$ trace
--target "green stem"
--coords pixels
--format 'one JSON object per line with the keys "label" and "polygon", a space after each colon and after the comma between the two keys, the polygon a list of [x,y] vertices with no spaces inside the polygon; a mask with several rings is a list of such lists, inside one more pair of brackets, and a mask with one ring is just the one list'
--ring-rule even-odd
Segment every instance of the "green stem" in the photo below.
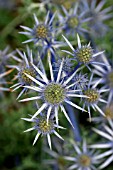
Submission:
{"label": "green stem", "polygon": [[39,4],[36,4],[34,3],[30,5],[26,10],[27,11],[23,11],[25,12],[23,13],[12,20],[1,32],[2,33],[0,33],[3,38],[7,37],[7,35],[8,35],[12,32],[15,27],[25,20],[32,11],[34,9],[40,7]]}
{"label": "green stem", "polygon": [[23,14],[25,15],[20,15],[15,18],[13,19],[15,20],[11,20],[13,21],[9,23],[1,32],[2,33],[0,33],[3,38],[7,37],[7,35],[11,33],[15,27],[23,21],[24,21],[24,20],[27,16],[29,14]]}

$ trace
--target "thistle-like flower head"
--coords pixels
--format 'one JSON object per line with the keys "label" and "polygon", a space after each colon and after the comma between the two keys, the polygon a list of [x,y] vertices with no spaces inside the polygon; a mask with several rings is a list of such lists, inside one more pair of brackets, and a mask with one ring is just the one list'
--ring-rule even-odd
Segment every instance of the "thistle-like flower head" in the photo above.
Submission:
{"label": "thistle-like flower head", "polygon": [[83,94],[87,96],[87,98],[83,99],[84,101],[83,108],[85,108],[85,106],[88,108],[90,121],[91,121],[90,108],[92,108],[96,111],[97,110],[101,115],[105,116],[105,115],[102,109],[98,106],[99,102],[106,103],[107,103],[107,101],[103,99],[102,99],[101,95],[102,97],[101,93],[109,91],[109,89],[104,89],[102,88],[98,89],[97,86],[98,85],[100,81],[98,81],[94,84],[92,84],[93,74],[92,74],[90,78],[90,80],[87,87],[83,90]]}
{"label": "thistle-like flower head", "polygon": [[49,120],[50,115],[51,117],[51,111],[54,110],[56,121],[57,125],[58,123],[58,112],[59,106],[63,112],[65,116],[72,126],[73,126],[69,117],[64,106],[63,107],[64,103],[66,103],[74,107],[83,111],[85,110],[81,108],[81,107],[70,101],[71,97],[86,97],[86,96],[81,94],[77,94],[78,90],[71,90],[71,88],[69,88],[75,84],[69,84],[74,75],[79,71],[79,69],[74,72],[66,81],[62,81],[61,77],[62,77],[63,60],[62,61],[60,67],[58,71],[57,78],[55,79],[52,66],[51,63],[51,59],[49,53],[48,55],[49,66],[50,70],[51,80],[48,80],[48,79],[45,72],[46,71],[42,72],[33,64],[32,65],[39,75],[41,76],[42,80],[41,82],[35,78],[30,75],[25,73],[25,75],[29,78],[35,83],[36,83],[36,86],[26,86],[24,87],[32,90],[38,92],[37,96],[28,98],[21,100],[21,102],[23,102],[33,100],[40,100],[42,101],[42,105],[32,117],[33,118],[34,118],[42,112],[40,111],[42,111],[47,108],[47,123]]}
{"label": "thistle-like flower head", "polygon": [[81,151],[81,146],[77,144],[73,141],[73,145],[75,150],[75,154],[74,152],[75,157],[67,156],[63,157],[67,160],[74,162],[75,163],[68,168],[70,170],[76,169],[85,170],[87,169],[90,170],[94,170],[96,169],[95,164],[97,164],[100,162],[97,162],[96,157],[97,155],[98,157],[97,153],[93,152],[95,151],[93,150],[88,149],[88,147],[85,140],[83,142],[82,149]]}
{"label": "thistle-like flower head", "polygon": [[84,65],[87,66],[90,71],[91,71],[90,66],[89,68],[89,64],[98,65],[104,65],[104,64],[99,62],[95,60],[95,57],[98,56],[104,52],[105,51],[97,52],[99,53],[94,53],[94,51],[92,47],[91,48],[90,43],[87,45],[82,45],[81,42],[79,35],[77,33],[77,37],[78,47],[79,48],[75,49],[74,48],[65,36],[63,36],[63,37],[73,52],[72,54],[70,51],[62,50],[65,52],[75,57],[75,58],[78,62],[79,63]]}
{"label": "thistle-like flower head", "polygon": [[109,62],[106,56],[103,54],[102,56],[101,54],[101,59],[105,66],[103,68],[102,64],[101,66],[96,66],[95,64],[94,68],[95,68],[93,71],[95,74],[99,76],[100,77],[95,80],[94,81],[93,83],[97,82],[95,81],[100,81],[100,82],[103,86],[103,88],[105,88],[109,89],[108,102],[109,105],[112,101],[113,99],[113,64],[112,66],[113,62],[111,65]]}
{"label": "thistle-like flower head", "polygon": [[48,143],[51,150],[51,140],[50,135],[53,134],[54,134],[58,137],[63,140],[63,138],[57,133],[56,129],[64,129],[64,128],[55,124],[53,119],[49,119],[47,123],[47,121],[46,116],[42,115],[37,118],[38,117],[36,117],[32,119],[26,118],[21,118],[24,120],[29,122],[33,122],[34,124],[35,125],[31,128],[24,131],[24,132],[28,132],[33,130],[37,131],[37,134],[34,140],[33,145],[35,144],[41,134],[43,137],[43,135],[47,136],[48,142]]}
{"label": "thistle-like flower head", "polygon": [[71,31],[72,35],[74,35],[76,33],[82,34],[86,32],[88,32],[83,26],[84,23],[86,23],[92,19],[90,17],[86,18],[82,17],[85,16],[85,12],[84,11],[80,11],[78,3],[76,3],[75,7],[72,7],[69,11],[65,9],[67,8],[62,7],[64,14],[64,15],[61,14],[57,15],[59,16],[59,22],[63,25],[63,29],[64,33],[68,34],[69,35]]}
{"label": "thistle-like flower head", "polygon": [[107,25],[105,25],[104,21],[109,19],[113,17],[113,16],[112,12],[111,14],[112,8],[111,6],[106,8],[104,8],[104,5],[108,2],[105,0],[103,0],[98,3],[98,1],[96,0],[91,1],[91,3],[88,2],[88,0],[85,0],[81,2],[85,5],[83,5],[83,9],[81,10],[87,11],[88,17],[89,15],[92,19],[90,21],[90,25],[91,33],[96,36],[101,36],[99,35],[103,36],[106,32],[108,29]]}
{"label": "thistle-like flower head", "polygon": [[59,140],[56,140],[58,139],[54,136],[52,139],[53,143],[55,143],[54,148],[54,150],[51,150],[46,147],[44,147],[44,151],[48,154],[49,154],[51,158],[49,159],[47,159],[43,160],[43,163],[47,165],[52,165],[56,167],[58,169],[66,168],[67,167],[67,163],[68,163],[66,159],[64,159],[64,157],[67,153],[69,149],[70,143],[69,145],[69,140],[68,142]]}
{"label": "thistle-like flower head", "polygon": [[35,43],[39,42],[39,40],[41,40],[43,44],[43,46],[45,42],[50,40],[52,37],[53,30],[52,23],[55,16],[55,14],[50,18],[52,19],[49,19],[49,15],[50,13],[48,12],[46,17],[45,22],[41,22],[41,24],[38,20],[38,19],[34,13],[34,16],[35,24],[34,28],[30,28],[25,26],[22,26],[20,27],[27,31],[23,32],[19,32],[22,34],[27,35],[31,37],[32,38],[28,40],[23,43],[33,42],[32,41]]}
{"label": "thistle-like flower head", "polygon": [[[12,55],[12,58],[16,61],[20,63],[17,65],[8,65],[8,67],[13,68],[15,68],[16,69],[18,73],[17,74],[14,78],[15,80],[17,79],[18,81],[19,82],[10,87],[15,89],[11,90],[14,91],[26,85],[31,85],[33,82],[24,74],[28,74],[36,78],[37,76],[37,74],[32,65],[33,61],[32,50],[31,52],[29,48],[27,48],[27,52],[28,56],[27,57],[26,53],[22,53],[21,51],[17,50],[18,55],[19,53],[20,58],[14,55]],[[19,98],[27,89],[25,88],[24,87],[20,93],[17,98]]]}

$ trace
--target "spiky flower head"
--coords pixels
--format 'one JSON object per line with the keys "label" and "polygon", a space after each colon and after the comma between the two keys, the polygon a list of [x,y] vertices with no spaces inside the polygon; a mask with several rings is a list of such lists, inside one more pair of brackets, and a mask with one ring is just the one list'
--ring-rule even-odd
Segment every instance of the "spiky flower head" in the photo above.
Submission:
{"label": "spiky flower head", "polygon": [[112,11],[112,7],[110,6],[106,8],[103,6],[108,2],[105,0],[99,1],[99,4],[97,0],[94,0],[89,2],[88,0],[84,0],[83,2],[82,0],[83,6],[82,10],[85,11],[83,10],[87,11],[87,15],[90,16],[91,16],[92,20],[91,18],[89,25],[90,25],[90,30],[92,31],[90,31],[95,37],[98,36],[103,36],[106,32],[108,30],[108,26],[106,25],[105,25],[104,21],[109,19],[113,17],[113,14],[111,13]]}
{"label": "spiky flower head", "polygon": [[62,7],[64,14],[64,16],[62,13],[58,15],[59,17],[59,21],[63,26],[63,31],[67,34],[69,35],[71,31],[72,35],[74,35],[76,33],[82,34],[82,35],[86,32],[88,32],[87,29],[84,28],[83,24],[88,22],[88,20],[89,22],[91,18],[90,17],[86,18],[86,17],[84,19],[85,14],[86,16],[85,12],[86,11],[80,11],[79,7],[79,3],[76,3],[70,10],[66,10],[66,8],[64,7]]}
{"label": "spiky flower head", "polygon": [[77,37],[78,47],[79,48],[75,49],[74,48],[65,36],[63,36],[63,37],[67,43],[70,47],[73,52],[72,54],[70,51],[62,50],[65,52],[75,57],[75,59],[79,62],[77,63],[83,64],[88,67],[88,68],[91,72],[90,66],[89,68],[89,64],[98,65],[104,65],[103,63],[96,61],[95,57],[103,53],[105,51],[97,52],[99,53],[94,53],[93,49],[90,45],[90,43],[87,45],[82,45],[80,39],[79,35],[77,33]]}
{"label": "spiky flower head", "polygon": [[105,115],[102,109],[98,106],[99,104],[99,102],[106,103],[107,103],[107,101],[103,99],[102,98],[102,94],[100,93],[107,92],[108,92],[109,89],[97,88],[98,85],[100,81],[95,82],[95,84],[92,83],[93,81],[92,82],[93,78],[93,74],[92,74],[89,81],[88,86],[83,90],[83,94],[87,96],[88,97],[83,99],[84,103],[83,104],[83,108],[85,108],[85,106],[88,108],[90,121],[91,121],[90,108],[94,108],[93,109],[98,111],[101,115],[105,116]]}
{"label": "spiky flower head", "polygon": [[18,55],[19,53],[20,58],[14,55],[12,55],[12,58],[18,62],[20,64],[16,65],[8,65],[8,67],[13,68],[15,68],[17,70],[17,74],[14,79],[16,80],[17,79],[18,81],[19,82],[10,87],[14,89],[11,91],[14,91],[22,87],[23,87],[22,91],[20,93],[17,98],[19,98],[24,92],[28,90],[29,89],[27,89],[22,86],[34,84],[33,83],[25,74],[28,74],[36,78],[37,76],[37,74],[32,65],[33,61],[32,50],[31,52],[29,48],[27,48],[27,56],[26,53],[22,53],[21,51],[17,50]]}
{"label": "spiky flower head", "polygon": [[52,83],[50,84],[45,88],[44,93],[44,98],[46,102],[50,104],[55,105],[62,103],[62,101],[64,101],[66,94],[66,92],[64,88],[59,84],[55,83]]}
{"label": "spiky flower head", "polygon": [[34,140],[33,145],[35,144],[41,134],[42,136],[47,136],[48,142],[50,148],[51,150],[51,140],[50,135],[53,134],[54,134],[58,137],[63,140],[63,138],[57,133],[56,128],[57,130],[60,129],[64,129],[64,128],[55,124],[53,119],[50,118],[47,123],[47,119],[45,115],[42,115],[37,118],[38,117],[36,117],[32,119],[26,118],[21,118],[24,120],[29,122],[33,122],[34,124],[35,125],[31,128],[24,131],[24,132],[28,132],[33,130],[37,131],[37,134]]}
{"label": "spiky flower head", "polygon": [[70,170],[76,169],[85,170],[87,169],[90,170],[94,170],[96,169],[95,165],[100,163],[96,160],[97,155],[98,156],[94,151],[95,150],[92,150],[88,149],[88,147],[85,140],[83,141],[82,150],[81,149],[81,142],[80,145],[75,143],[73,140],[72,144],[73,143],[74,150],[75,148],[75,154],[74,152],[75,157],[70,156],[66,156],[64,157],[66,160],[74,162],[75,163],[68,168]]}
{"label": "spiky flower head", "polygon": [[51,80],[48,80],[48,79],[44,70],[44,73],[42,72],[33,64],[32,65],[37,72],[42,78],[42,80],[41,82],[35,78],[26,73],[24,74],[39,86],[25,86],[25,87],[34,91],[38,92],[37,96],[28,98],[19,101],[23,102],[33,100],[41,100],[42,104],[40,108],[37,111],[32,117],[33,118],[34,118],[41,113],[42,110],[47,109],[47,123],[49,120],[49,118],[51,115],[52,110],[54,109],[55,113],[56,122],[58,125],[58,112],[59,106],[63,112],[65,116],[72,126],[73,126],[69,117],[64,106],[63,107],[64,103],[67,103],[72,106],[83,111],[85,110],[83,109],[74,103],[70,101],[70,98],[73,97],[86,97],[85,95],[75,94],[79,91],[77,90],[71,90],[70,86],[73,86],[73,84],[68,85],[73,77],[79,70],[79,69],[74,72],[66,81],[61,81],[63,64],[63,60],[62,60],[57,76],[56,80],[53,73],[53,67],[52,69],[50,54],[48,54],[49,67],[50,69]]}
{"label": "spiky flower head", "polygon": [[108,102],[101,98],[100,92],[101,93],[106,91],[101,89],[99,90],[98,90],[94,88],[87,88],[89,89],[85,89],[83,92],[83,94],[87,96],[86,100],[85,98],[84,101],[83,108],[86,106],[88,108],[90,121],[91,121],[91,117],[90,113],[91,113],[90,109],[91,107],[95,110],[96,110],[101,114],[104,116],[105,116],[104,112],[102,111],[98,105],[99,101],[103,103],[107,103]]}
{"label": "spiky flower head", "polygon": [[57,169],[61,169],[66,168],[67,170],[67,163],[68,163],[66,159],[64,159],[64,157],[67,153],[67,150],[69,150],[70,143],[68,141],[68,145],[66,141],[66,140],[62,142],[61,140],[56,140],[58,139],[54,136],[52,139],[53,143],[55,143],[54,148],[54,150],[51,150],[46,147],[44,147],[44,151],[48,154],[49,154],[51,158],[49,159],[47,159],[43,160],[43,163],[47,165],[52,165],[56,167]]}
{"label": "spiky flower head", "polygon": [[50,40],[51,40],[53,31],[52,23],[55,15],[54,14],[51,18],[49,17],[50,13],[51,12],[48,12],[46,17],[45,22],[39,22],[38,19],[34,13],[34,16],[35,24],[34,28],[30,28],[25,26],[22,26],[20,27],[27,31],[23,32],[19,32],[22,34],[27,35],[31,37],[32,38],[24,42],[25,43],[31,42],[33,41],[34,43],[38,43],[40,39],[44,46],[44,43]]}
{"label": "spiky flower head", "polygon": [[109,89],[108,98],[108,104],[110,104],[112,102],[113,98],[113,62],[111,65],[109,62],[107,58],[103,53],[101,56],[101,59],[103,63],[105,66],[103,67],[102,65],[98,66],[95,65],[94,67],[95,69],[93,71],[95,74],[99,76],[95,81],[94,79],[94,84],[96,81],[100,81],[100,82],[103,86],[104,90],[105,88]]}

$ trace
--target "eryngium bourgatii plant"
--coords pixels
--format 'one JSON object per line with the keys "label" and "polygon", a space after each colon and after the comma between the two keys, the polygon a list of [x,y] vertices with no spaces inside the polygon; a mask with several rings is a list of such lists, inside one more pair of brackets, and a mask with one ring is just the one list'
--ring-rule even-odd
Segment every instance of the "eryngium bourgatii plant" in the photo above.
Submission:
{"label": "eryngium bourgatii plant", "polygon": [[[45,0],[40,2],[43,4],[43,10],[48,10],[44,22],[41,15],[41,20],[37,18],[36,13],[34,15],[34,27],[20,26],[25,30],[19,33],[29,36],[29,38],[25,43],[33,42],[32,50],[28,49],[27,53],[17,50],[19,57],[14,53],[10,54],[10,59],[15,59],[6,66],[12,69],[8,71],[4,66],[5,70],[1,72],[2,65],[0,62],[0,91],[7,90],[9,91],[9,88],[5,88],[4,84],[6,84],[4,77],[16,69],[17,73],[13,80],[18,81],[10,88],[12,91],[21,90],[17,98],[17,99],[23,96],[23,99],[20,99],[20,102],[28,102],[25,105],[29,104],[29,101],[36,101],[38,105],[36,112],[32,115],[28,113],[29,117],[24,116],[22,119],[32,124],[30,128],[23,132],[28,132],[32,131],[37,133],[34,140],[33,146],[41,136],[47,136],[47,138],[50,149],[52,148],[52,135],[54,135],[61,139],[63,144],[66,135],[60,134],[60,130],[66,129],[59,125],[65,123],[61,113],[62,112],[73,128],[72,128],[75,135],[75,141],[73,142],[74,150],[74,154],[71,146],[70,155],[59,152],[57,153],[53,151],[48,151],[54,158],[54,165],[56,166],[57,162],[61,160],[62,167],[64,163],[67,169],[90,170],[96,170],[97,168],[102,169],[108,166],[113,160],[113,133],[112,135],[113,127],[113,115],[112,111],[113,95],[113,70],[108,58],[103,55],[103,51],[97,52],[98,47],[92,46],[93,44],[90,40],[91,31],[89,33],[88,23],[92,23],[95,31],[95,23],[100,22],[98,26],[103,25],[103,21],[111,17],[111,7],[103,9],[105,1],[103,0],[99,3],[95,0],[91,2],[91,7],[92,11],[90,11],[90,5],[87,5],[88,1],[80,1],[76,3],[72,0],[71,9],[67,8],[64,4],[65,2],[69,5],[69,1],[60,0],[62,1]],[[89,117],[91,122],[91,114],[93,122],[97,122],[96,126],[99,127],[93,129],[96,133],[105,138],[105,143],[103,143],[104,139],[99,144],[95,144],[95,141],[90,141],[94,138],[88,139],[91,143],[91,145],[87,146],[86,141],[82,139],[76,119],[76,115],[83,114],[85,112],[89,113]],[[83,45],[78,34],[77,35],[77,42],[76,44],[75,32],[86,38],[89,43]],[[62,4],[57,13],[60,19],[58,19],[53,12],[56,6],[50,5],[56,3],[58,8]],[[93,148],[97,149],[100,148],[100,153],[93,152]],[[60,34],[62,30],[65,35],[63,34],[64,42],[61,41],[62,36]],[[5,57],[7,49],[3,51]],[[88,132],[92,135],[90,127]],[[83,10],[86,5],[88,10]],[[83,136],[86,134],[81,129]],[[90,12],[92,12],[92,16],[88,16]],[[73,163],[65,164],[65,161]],[[80,145],[82,140],[84,145]],[[58,49],[63,46],[62,50]],[[27,95],[31,95],[28,97],[24,97]],[[66,127],[69,130],[68,124]],[[49,67],[50,72],[47,71]],[[106,149],[104,153],[101,152]],[[54,8],[51,10],[51,6]],[[103,108],[103,102],[105,105]],[[47,2],[52,2],[51,4]],[[94,24],[93,19],[95,20]]]}

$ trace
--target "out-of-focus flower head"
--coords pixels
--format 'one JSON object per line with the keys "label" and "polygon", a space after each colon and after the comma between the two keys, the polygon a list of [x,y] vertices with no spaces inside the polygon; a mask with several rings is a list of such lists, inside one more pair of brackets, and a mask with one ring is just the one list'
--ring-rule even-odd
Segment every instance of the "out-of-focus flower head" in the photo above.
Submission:
{"label": "out-of-focus flower head", "polygon": [[26,130],[23,132],[28,132],[34,130],[38,131],[37,132],[37,134],[34,140],[33,145],[35,144],[41,134],[42,136],[45,135],[47,136],[48,142],[50,148],[51,150],[51,140],[50,135],[53,134],[54,134],[62,140],[64,139],[58,134],[56,130],[62,129],[66,129],[61,126],[55,124],[53,119],[50,118],[48,122],[47,123],[47,119],[45,115],[41,115],[38,117],[36,117],[32,119],[28,118],[21,118],[24,120],[29,122],[33,122],[35,125],[33,127]]}
{"label": "out-of-focus flower head", "polygon": [[104,160],[104,162],[100,165],[99,169],[102,169],[106,167],[112,162],[113,162],[113,122],[110,118],[109,121],[108,119],[109,125],[103,124],[103,130],[99,130],[95,128],[93,128],[94,132],[95,132],[104,138],[105,138],[105,141],[101,143],[95,144],[93,144],[89,147],[92,148],[104,149],[106,150],[107,148],[107,151],[106,151],[102,153],[97,156],[97,159],[99,159],[103,158]]}
{"label": "out-of-focus flower head", "polygon": [[4,51],[0,50],[0,73],[4,72],[6,70],[5,67],[7,63],[7,62],[11,55],[15,53],[15,52],[8,53],[9,49],[9,46],[8,46],[3,50]]}
{"label": "out-of-focus flower head", "polygon": [[53,150],[51,150],[45,147],[44,150],[45,152],[49,154],[51,158],[49,159],[43,160],[43,163],[47,165],[49,165],[57,169],[65,169],[67,166],[67,160],[64,159],[64,157],[67,153],[67,149],[68,150],[70,149],[68,148],[67,147],[65,139],[64,141],[59,140],[61,141],[57,140],[57,139],[55,136],[53,139],[52,137],[52,142],[55,143]]}
{"label": "out-of-focus flower head", "polygon": [[100,77],[95,80],[94,80],[93,84],[94,83],[96,82],[94,81],[100,81],[101,84],[102,82],[103,88],[107,88],[109,89],[108,102],[108,106],[113,100],[113,62],[111,65],[109,62],[106,56],[104,54],[100,56],[102,57],[101,58],[102,62],[106,65],[104,67],[100,66],[96,66],[96,65],[94,66],[95,68],[93,71],[95,74],[99,76]]}
{"label": "out-of-focus flower head", "polygon": [[54,68],[55,66],[55,71],[58,71],[60,67],[62,60],[62,58],[63,58],[64,62],[62,70],[63,71],[65,75],[71,72],[74,66],[72,60],[72,58],[69,58],[68,56],[66,57],[59,58],[61,57],[58,57],[57,61],[53,63]]}
{"label": "out-of-focus flower head", "polygon": [[69,11],[67,10],[63,7],[62,7],[64,14],[64,15],[61,13],[58,14],[59,18],[60,25],[61,23],[63,26],[62,25],[64,33],[66,33],[68,35],[74,35],[76,33],[82,34],[82,36],[85,32],[89,32],[88,31],[86,28],[85,29],[83,25],[85,24],[85,26],[87,22],[91,20],[91,17],[83,17],[86,15],[84,11],[80,11],[79,7],[79,3],[76,3],[75,7],[71,8]]}
{"label": "out-of-focus flower head", "polygon": [[96,56],[98,56],[104,52],[104,51],[99,52],[95,53],[93,49],[90,45],[90,43],[87,45],[82,45],[80,39],[79,35],[77,33],[77,37],[78,47],[79,48],[75,49],[74,48],[65,36],[63,36],[63,37],[71,49],[73,53],[69,52],[71,51],[62,50],[65,52],[71,55],[77,60],[79,64],[83,64],[84,65],[91,71],[91,67],[90,69],[89,64],[94,65],[106,65],[102,63],[97,61],[96,59],[95,61]]}
{"label": "out-of-focus flower head", "polygon": [[38,100],[42,102],[42,105],[32,117],[31,119],[35,118],[38,115],[45,109],[47,108],[47,123],[49,120],[50,115],[51,117],[51,112],[54,109],[56,124],[58,124],[58,111],[60,107],[65,116],[72,126],[73,126],[71,121],[66,110],[64,106],[64,103],[66,103],[80,110],[85,111],[84,109],[83,109],[79,106],[71,101],[72,96],[73,97],[77,98],[86,97],[85,95],[80,95],[76,92],[78,92],[78,90],[74,90],[70,89],[71,84],[69,84],[71,80],[79,70],[78,68],[71,76],[70,75],[66,81],[62,81],[61,76],[62,78],[62,72],[64,60],[62,60],[62,61],[57,74],[57,77],[54,77],[54,74],[52,66],[51,61],[50,53],[48,53],[48,58],[50,73],[51,80],[48,79],[45,72],[41,72],[33,63],[32,65],[38,74],[41,76],[42,80],[41,82],[29,74],[25,73],[26,76],[36,84],[35,86],[25,86],[25,87],[34,91],[38,92],[37,96],[33,97],[27,98],[20,100],[22,102],[34,100]]}
{"label": "out-of-focus flower head", "polygon": [[92,17],[92,18],[89,24],[91,31],[91,32],[94,36],[98,36],[96,35],[101,36],[99,35],[103,36],[106,32],[108,30],[108,26],[106,25],[105,25],[104,21],[105,21],[113,17],[113,13],[111,13],[111,12],[113,8],[113,7],[109,6],[111,7],[104,8],[104,4],[105,5],[107,1],[105,0],[101,0],[98,4],[97,0],[95,0],[88,2],[88,0],[84,0],[83,2],[82,0],[83,5],[83,9],[81,10],[86,11],[87,11],[88,15],[88,16]]}
{"label": "out-of-focus flower head", "polygon": [[1,95],[1,91],[10,91],[10,89],[5,87],[2,87],[7,84],[6,79],[5,81],[4,77],[10,74],[13,70],[14,69],[11,69],[5,72],[1,73],[0,74],[0,93]]}
{"label": "out-of-focus flower head", "polygon": [[99,163],[99,162],[100,161],[95,158],[99,155],[93,150],[88,148],[86,141],[87,140],[84,140],[81,148],[81,143],[79,144],[75,143],[74,141],[72,142],[75,152],[76,153],[72,154],[76,156],[65,156],[64,158],[69,161],[72,161],[73,162],[73,166],[72,164],[68,169],[68,170],[72,170],[76,169],[81,170],[96,170],[96,165],[100,164]]}
{"label": "out-of-focus flower head", "polygon": [[72,87],[75,89],[81,90],[80,89],[83,91],[83,89],[85,89],[88,84],[88,80],[89,82],[87,74],[82,74],[82,72],[81,72],[77,74],[73,77],[72,82],[74,83],[75,82],[79,82],[77,83]]}
{"label": "out-of-focus flower head", "polygon": [[107,105],[102,108],[104,109],[102,109],[105,115],[105,116],[100,115],[100,116],[97,117],[93,117],[92,120],[93,122],[98,123],[99,123],[100,127],[103,123],[106,124],[108,120],[109,119],[113,120],[113,102],[109,104],[107,104]]}

